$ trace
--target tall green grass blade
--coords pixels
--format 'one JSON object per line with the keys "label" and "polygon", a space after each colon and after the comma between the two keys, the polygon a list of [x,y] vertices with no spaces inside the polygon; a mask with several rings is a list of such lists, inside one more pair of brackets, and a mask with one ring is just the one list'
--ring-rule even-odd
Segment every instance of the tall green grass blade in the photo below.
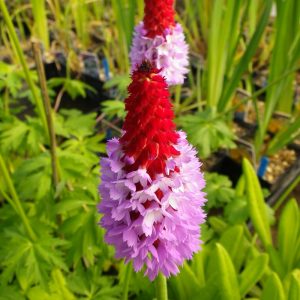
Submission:
{"label": "tall green grass blade", "polygon": [[273,207],[274,211],[278,210],[281,206],[282,204],[287,198],[291,193],[298,185],[300,182],[300,176],[298,176],[291,182],[289,186],[276,202]]}
{"label": "tall green grass blade", "polygon": [[12,201],[11,203],[16,212],[19,216],[22,221],[27,232],[29,238],[33,241],[35,241],[37,237],[35,233],[32,228],[28,218],[24,210],[21,202],[16,191],[11,177],[7,168],[4,160],[1,154],[0,155],[0,173],[1,173],[8,190],[11,197]]}
{"label": "tall green grass blade", "polygon": [[47,14],[45,4],[46,6],[45,0],[31,0],[32,10],[34,18],[34,31],[35,35],[43,44],[46,50],[49,50],[49,36],[48,27]]}
{"label": "tall green grass blade", "polygon": [[[283,74],[293,70],[299,61],[300,57],[300,21],[296,21],[298,30],[295,31],[295,36],[291,39],[287,33],[290,30],[289,19],[293,17],[293,10],[300,4],[296,4],[297,0],[285,1],[283,5],[280,1],[277,3],[281,3],[281,10],[278,14],[278,18],[276,24],[277,31],[275,39],[275,43],[270,66],[270,73],[268,80],[271,82],[275,80]],[[290,75],[268,90],[266,98],[264,115],[261,121],[261,125],[258,130],[255,139],[256,152],[259,153],[262,146],[267,128],[273,113],[281,101],[288,103],[288,111],[290,111],[291,104],[287,97],[287,92],[291,87],[291,78],[293,74]],[[295,17],[299,19],[299,16]],[[283,104],[284,107],[287,104]]]}
{"label": "tall green grass blade", "polygon": [[243,172],[245,177],[246,183],[246,191],[247,197],[250,216],[252,222],[254,227],[260,238],[265,248],[272,244],[272,240],[271,236],[270,227],[268,220],[266,208],[262,191],[256,174],[254,169],[251,164],[247,159],[243,159]]}
{"label": "tall green grass blade", "polygon": [[243,263],[244,259],[245,259],[246,251],[247,247],[245,243],[244,232],[243,228],[240,224],[235,226],[229,227],[223,234],[219,242],[222,244],[229,254],[231,258],[236,270],[238,271]]}
{"label": "tall green grass blade", "polygon": [[[224,4],[223,0],[215,0],[214,3],[211,19],[209,40],[208,41],[208,52],[207,75],[207,105],[212,108],[216,107],[222,88],[222,83],[225,65],[224,57],[226,57],[226,51],[223,55],[223,51],[225,51],[223,43],[224,39],[220,43],[220,38],[221,34],[223,34],[222,30],[223,8]],[[227,38],[225,30],[224,34]]]}
{"label": "tall green grass blade", "polygon": [[[272,60],[270,68],[272,73],[272,68],[274,68],[274,72],[273,76],[276,77],[284,70],[286,62],[287,57],[285,54],[289,52],[289,49],[293,43],[296,37],[300,30],[300,2],[296,0],[285,1],[283,0],[276,0],[277,8],[277,18],[276,29],[278,33],[278,38],[276,41],[273,53],[275,57],[278,51],[277,60]],[[291,74],[287,80],[286,88],[284,92],[281,93],[278,100],[278,110],[288,113],[291,113],[293,102],[294,95],[293,82],[296,74]]]}
{"label": "tall green grass blade", "polygon": [[11,41],[11,43],[14,47],[19,60],[22,66],[25,76],[25,78],[29,87],[31,91],[37,108],[38,114],[44,127],[45,131],[46,135],[47,133],[47,125],[45,113],[43,107],[42,101],[38,93],[37,87],[36,87],[30,74],[29,68],[27,63],[23,52],[19,41],[13,25],[12,21],[10,17],[6,6],[4,0],[0,0],[0,11],[1,9],[3,15],[4,21],[7,27]]}
{"label": "tall green grass blade", "polygon": [[232,75],[224,87],[222,95],[218,105],[218,110],[223,111],[227,106],[231,98],[234,93],[243,74],[247,69],[250,62],[256,51],[265,28],[268,23],[273,1],[271,0],[267,0],[265,6],[265,7],[255,32],[248,45],[245,52],[237,65],[234,70]]}
{"label": "tall green grass blade", "polygon": [[71,0],[72,10],[76,31],[78,37],[81,43],[84,48],[87,48],[89,41],[88,19],[88,8],[86,2],[86,0]]}
{"label": "tall green grass blade", "polygon": [[280,218],[278,234],[278,246],[280,255],[285,266],[286,272],[287,273],[292,270],[295,266],[296,250],[295,246],[297,243],[298,237],[300,234],[300,215],[298,206],[296,200],[292,199],[287,203],[285,207]]}
{"label": "tall green grass blade", "polygon": [[297,270],[293,272],[291,276],[291,280],[288,297],[288,300],[296,300],[300,299],[300,271],[298,270]]}
{"label": "tall green grass blade", "polygon": [[246,295],[252,288],[262,277],[266,271],[267,270],[268,262],[268,255],[266,254],[261,254],[248,263],[243,271],[240,275],[239,281],[240,291],[241,297],[245,297]]}
{"label": "tall green grass blade", "polygon": [[300,135],[300,115],[296,120],[287,126],[281,129],[271,141],[268,147],[267,154],[270,155],[274,154],[294,140],[296,137]]}
{"label": "tall green grass blade", "polygon": [[261,300],[286,300],[286,299],[283,287],[281,282],[277,274],[273,272],[269,277],[265,285],[262,293]]}
{"label": "tall green grass blade", "polygon": [[241,298],[239,292],[238,282],[236,272],[234,268],[233,264],[229,255],[225,248],[220,244],[217,243],[216,246],[214,258],[214,262],[211,264],[209,270],[215,275],[211,275],[215,278],[216,284],[215,288],[216,288],[219,296],[215,299],[226,300],[240,300]]}
{"label": "tall green grass blade", "polygon": [[285,271],[283,262],[279,253],[273,246],[269,246],[267,249],[267,251],[269,255],[270,261],[270,265],[271,265],[273,270],[281,277],[279,278],[284,278]]}
{"label": "tall green grass blade", "polygon": [[[129,73],[129,61],[128,57],[129,51],[131,44],[133,30],[135,22],[135,15],[137,7],[136,0],[128,0],[124,1],[118,0],[112,0],[112,4],[113,12],[117,27],[118,32],[119,44],[122,50],[121,54],[118,58],[118,63],[120,68],[123,68],[124,72]],[[141,9],[141,6],[138,7]]]}

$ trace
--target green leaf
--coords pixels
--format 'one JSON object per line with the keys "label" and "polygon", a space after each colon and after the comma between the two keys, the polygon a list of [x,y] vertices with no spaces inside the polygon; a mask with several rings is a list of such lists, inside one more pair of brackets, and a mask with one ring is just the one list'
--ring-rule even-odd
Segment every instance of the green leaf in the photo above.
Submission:
{"label": "green leaf", "polygon": [[177,121],[182,127],[187,134],[190,142],[198,149],[200,156],[204,158],[209,156],[212,152],[217,150],[220,148],[234,148],[235,146],[234,139],[235,137],[225,120],[224,117],[216,116],[211,109],[204,110],[206,111],[196,113],[195,115],[186,115],[179,117]]}
{"label": "green leaf", "polygon": [[267,251],[268,255],[269,253],[270,263],[273,269],[280,277],[281,278],[283,278],[285,273],[283,261],[282,261],[281,257],[276,249],[275,250],[273,246],[268,246]]}
{"label": "green leaf", "polygon": [[227,204],[225,208],[224,209],[224,215],[226,219],[231,224],[241,224],[245,222],[248,219],[249,215],[248,207],[247,203],[247,199],[245,196],[241,196],[235,195],[235,196],[231,202]]}
{"label": "green leaf", "polygon": [[295,246],[300,235],[300,218],[299,209],[296,201],[297,200],[293,199],[288,202],[284,208],[280,218],[278,234],[278,246],[279,252],[285,267],[287,273],[293,269],[296,256],[296,252],[297,250]]}
{"label": "green leaf", "polygon": [[267,270],[268,260],[268,255],[266,254],[261,254],[248,263],[243,271],[240,275],[239,279],[240,285],[239,283],[241,297],[245,297],[246,295],[253,287],[262,277],[266,271]]}
{"label": "green leaf", "polygon": [[261,300],[268,300],[272,299],[273,300],[286,300],[286,299],[282,283],[279,278],[277,274],[273,272],[269,277],[264,286],[263,289],[261,297]]}
{"label": "green leaf", "polygon": [[230,203],[234,198],[235,191],[232,187],[232,183],[231,182],[227,176],[220,175],[216,173],[206,173],[205,175],[205,179],[207,183],[204,192],[206,192],[207,196],[207,200],[206,207],[209,209],[213,207],[217,208],[220,207],[225,206],[225,204]]}
{"label": "green leaf", "polygon": [[77,295],[78,299],[109,300],[116,300],[121,299],[121,290],[120,286],[115,284],[115,278],[112,276],[102,276],[101,273],[102,270],[96,265],[86,269],[80,263],[73,273],[71,273],[67,280],[69,289],[75,294]]}
{"label": "green leaf", "polygon": [[19,288],[15,285],[0,285],[0,300],[25,300],[25,297],[20,293]]}
{"label": "green leaf", "polygon": [[300,273],[299,269],[295,271],[294,271],[291,276],[290,286],[289,289],[288,300],[299,300],[300,298]]}
{"label": "green leaf", "polygon": [[294,140],[300,135],[300,116],[298,116],[294,121],[283,128],[279,131],[271,141],[269,144],[267,152],[268,155],[272,155],[276,153],[287,145]]}
{"label": "green leaf", "polygon": [[221,234],[225,231],[228,226],[222,219],[218,217],[212,216],[213,217],[209,217],[208,221],[211,226],[216,233]]}
{"label": "green leaf", "polygon": [[45,196],[50,194],[51,186],[51,161],[49,152],[45,152],[33,158],[26,160],[22,161],[22,162],[16,171],[13,175],[14,180],[19,195],[24,199],[35,199],[40,200],[44,198]]}
{"label": "green leaf", "polygon": [[51,274],[53,281],[50,285],[50,287],[51,291],[57,294],[61,299],[66,300],[74,300],[76,299],[74,295],[71,293],[67,287],[67,284],[65,278],[63,274],[60,270],[56,268],[51,273]]}
{"label": "green leaf", "polygon": [[250,216],[254,226],[265,248],[272,244],[271,234],[268,219],[266,208],[262,191],[256,174],[252,166],[248,160],[244,158],[243,163],[243,172],[245,176],[246,184],[246,191]]}
{"label": "green leaf", "polygon": [[99,220],[99,216],[96,213],[95,203],[93,207],[91,207],[86,205],[74,211],[73,215],[66,218],[61,226],[61,230],[65,235],[71,243],[71,247],[68,250],[66,259],[68,264],[71,265],[77,266],[81,258],[85,260],[87,264],[92,265],[95,263],[95,257],[100,251],[100,246],[102,250],[107,247],[104,243],[100,243],[103,239],[102,233],[98,225],[97,227],[96,225]]}
{"label": "green leaf", "polygon": [[174,281],[173,279],[173,283],[175,280],[176,284],[176,288],[180,294],[185,295],[183,296],[188,298],[192,297],[200,288],[200,282],[191,268],[187,263],[184,263],[183,267],[182,267],[178,276],[177,275]]}
{"label": "green leaf", "polygon": [[267,0],[259,22],[256,27],[256,30],[251,39],[243,55],[233,73],[231,77],[227,82],[223,90],[221,98],[218,107],[218,111],[224,111],[234,92],[243,74],[247,69],[252,58],[256,51],[264,31],[269,21],[269,17],[271,10],[273,2],[272,0]]}
{"label": "green leaf", "polygon": [[57,115],[56,113],[54,120],[55,126],[55,130],[56,134],[68,138],[75,136],[76,138],[89,136],[95,133],[95,129],[96,113],[83,114],[80,110],[72,109],[67,110],[61,109]]}
{"label": "green leaf", "polygon": [[43,129],[40,120],[36,118],[27,117],[26,121],[21,121],[14,117],[5,119],[4,123],[0,123],[0,150],[4,153],[9,153],[13,151],[19,154],[23,154],[28,152],[30,154],[36,154],[40,152],[40,144],[45,144],[45,138]]}
{"label": "green leaf", "polygon": [[66,77],[67,78],[51,78],[47,83],[50,88],[53,88],[61,85],[74,101],[78,96],[80,96],[84,98],[86,97],[86,90],[88,90],[96,94],[96,90],[92,87],[84,82]]}
{"label": "green leaf", "polygon": [[234,266],[227,251],[221,244],[217,243],[214,253],[211,257],[208,268],[209,276],[215,279],[215,287],[219,296],[214,299],[227,300],[240,300],[240,296],[239,291],[237,276]]}
{"label": "green leaf", "polygon": [[102,112],[106,114],[110,119],[116,116],[117,117],[123,119],[125,118],[126,114],[125,108],[125,104],[123,101],[115,100],[106,100],[101,103],[102,107]]}
{"label": "green leaf", "polygon": [[32,284],[40,284],[44,287],[46,287],[49,280],[50,271],[55,267],[65,270],[67,269],[62,257],[62,253],[59,248],[63,245],[67,243],[57,238],[52,237],[48,231],[42,230],[43,235],[35,242],[31,242],[28,238],[16,231],[8,231],[5,233],[6,241],[5,245],[0,245],[0,251],[1,267],[4,269],[0,276],[2,282],[10,282],[15,276],[21,287],[25,290],[29,288]]}
{"label": "green leaf", "polygon": [[222,244],[229,254],[237,272],[238,272],[245,258],[247,251],[247,246],[243,228],[240,224],[235,226],[229,227],[222,235],[220,240],[219,243]]}

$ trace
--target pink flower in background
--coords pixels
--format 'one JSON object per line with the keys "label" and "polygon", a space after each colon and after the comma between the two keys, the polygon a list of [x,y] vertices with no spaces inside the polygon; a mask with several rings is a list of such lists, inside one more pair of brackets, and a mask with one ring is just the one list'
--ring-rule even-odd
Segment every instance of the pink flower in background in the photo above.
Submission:
{"label": "pink flower in background", "polygon": [[147,31],[144,27],[143,21],[137,26],[136,26],[130,55],[132,71],[136,70],[141,64],[145,60],[151,61],[157,68],[161,70],[160,73],[166,80],[169,85],[183,84],[185,76],[188,72],[188,46],[185,41],[185,39],[181,25],[177,23],[174,27],[165,29],[163,35],[158,35],[153,38],[147,37]]}
{"label": "pink flower in background", "polygon": [[132,72],[136,70],[144,60],[150,61],[156,68],[160,70],[160,74],[165,78],[168,85],[183,84],[185,76],[188,72],[188,67],[189,63],[188,58],[188,46],[185,41],[185,39],[181,25],[175,22],[174,17],[175,13],[174,6],[174,0],[145,0],[145,12],[144,21],[136,26],[130,55]]}

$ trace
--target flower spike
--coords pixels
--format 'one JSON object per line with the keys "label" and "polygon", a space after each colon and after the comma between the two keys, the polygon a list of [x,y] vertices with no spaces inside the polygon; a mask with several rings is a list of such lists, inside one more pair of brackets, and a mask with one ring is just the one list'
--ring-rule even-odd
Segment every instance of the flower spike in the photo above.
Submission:
{"label": "flower spike", "polygon": [[166,82],[152,62],[144,61],[132,75],[132,81],[128,89],[130,95],[126,100],[127,115],[123,128],[124,132],[120,139],[112,139],[107,143],[108,158],[101,158],[102,174],[100,188],[102,200],[99,206],[99,212],[103,214],[101,224],[106,230],[105,240],[115,246],[117,258],[125,258],[126,262],[132,260],[134,268],[137,272],[145,266],[145,274],[152,280],[161,272],[168,277],[179,272],[178,266],[182,265],[185,259],[190,259],[195,252],[200,248],[200,225],[205,221],[205,214],[202,208],[205,202],[205,195],[202,191],[205,184],[200,168],[201,164],[197,158],[195,149],[188,144],[185,133],[176,131],[173,121],[173,114]]}

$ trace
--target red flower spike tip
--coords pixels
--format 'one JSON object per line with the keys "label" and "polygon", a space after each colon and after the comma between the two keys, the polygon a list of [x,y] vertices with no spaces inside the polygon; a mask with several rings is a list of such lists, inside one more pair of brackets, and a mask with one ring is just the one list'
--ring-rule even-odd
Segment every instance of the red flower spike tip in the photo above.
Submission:
{"label": "red flower spike tip", "polygon": [[158,74],[160,70],[154,68],[150,63],[145,62],[132,74],[132,82],[128,88],[129,96],[125,101],[127,113],[123,127],[124,133],[120,140],[125,156],[134,158],[134,163],[130,165],[125,166],[126,171],[134,171],[141,167],[146,169],[152,178],[157,174],[165,174],[166,160],[172,156],[176,156],[180,154],[173,146],[177,141],[179,137],[175,130],[175,125],[173,121],[174,115],[172,109],[172,105],[169,99],[170,95],[164,78]]}
{"label": "red flower spike tip", "polygon": [[175,26],[175,22],[174,17],[175,13],[174,6],[174,0],[145,0],[144,23],[145,28],[147,31],[147,37],[153,38],[157,35],[163,35],[165,29]]}

